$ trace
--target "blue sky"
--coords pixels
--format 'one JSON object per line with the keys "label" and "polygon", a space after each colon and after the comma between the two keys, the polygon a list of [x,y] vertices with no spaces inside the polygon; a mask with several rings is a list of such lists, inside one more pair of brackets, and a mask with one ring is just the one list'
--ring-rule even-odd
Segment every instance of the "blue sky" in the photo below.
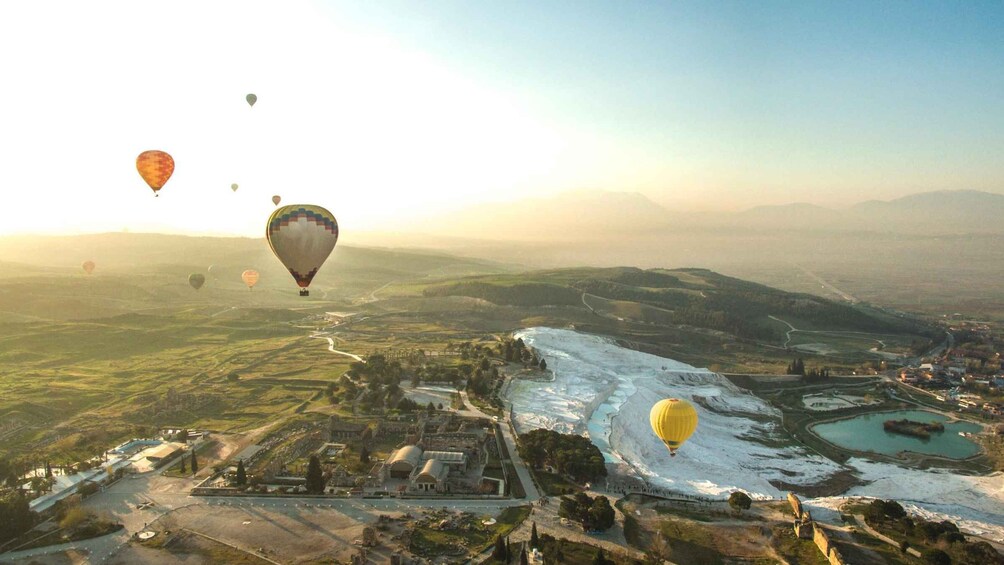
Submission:
{"label": "blue sky", "polygon": [[[638,191],[667,206],[714,211],[799,201],[835,206],[929,190],[968,189],[1004,191],[1004,4],[952,2],[424,2],[258,1],[180,2],[112,1],[95,4],[41,0],[0,4],[0,50],[11,55],[0,61],[5,87],[0,90],[0,150],[6,158],[0,174],[9,206],[33,206],[41,193],[49,195],[47,219],[22,217],[3,226],[2,231],[152,229],[258,234],[272,194],[332,208],[349,230],[386,228],[419,214],[473,204],[581,189]],[[177,172],[155,201],[132,167],[136,153],[159,148],[175,155]],[[187,211],[199,206],[228,208],[229,214],[211,229]],[[242,101],[249,91],[260,97],[253,110]],[[123,216],[109,202],[132,211]]]}

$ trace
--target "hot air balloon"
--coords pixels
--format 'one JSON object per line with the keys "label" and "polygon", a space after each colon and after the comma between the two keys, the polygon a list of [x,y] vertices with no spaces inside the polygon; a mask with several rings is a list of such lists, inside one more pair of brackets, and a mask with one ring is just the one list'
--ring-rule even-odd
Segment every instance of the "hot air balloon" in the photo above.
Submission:
{"label": "hot air balloon", "polygon": [[279,195],[275,195],[272,197],[272,201],[274,205],[278,206],[281,201],[281,197]]}
{"label": "hot air balloon", "polygon": [[175,165],[173,159],[168,153],[157,150],[149,150],[142,153],[136,158],[136,166],[139,173],[144,180],[155,193],[155,196],[159,196],[158,192],[170,178],[173,173]]}
{"label": "hot air balloon", "polygon": [[275,210],[269,218],[266,228],[266,237],[273,252],[288,270],[301,288],[300,296],[309,296],[307,288],[316,274],[335,246],[338,238],[338,226],[335,217],[325,208],[314,205],[297,205],[284,206]]}
{"label": "hot air balloon", "polygon": [[246,285],[248,286],[249,290],[253,289],[259,278],[259,274],[257,271],[248,269],[244,271],[241,276]]}
{"label": "hot air balloon", "polygon": [[231,190],[235,192],[238,188],[238,184],[235,183],[231,185]]}
{"label": "hot air balloon", "polygon": [[195,289],[198,290],[204,285],[205,281],[205,276],[199,273],[194,273],[190,275],[188,280],[190,285]]}
{"label": "hot air balloon", "polygon": [[86,274],[91,275],[95,267],[95,262],[88,260],[82,263],[82,267]]}
{"label": "hot air balloon", "polygon": [[246,99],[248,103],[251,107],[253,107],[257,100],[257,96],[253,93],[249,93],[246,97]]}
{"label": "hot air balloon", "polygon": [[665,444],[669,450],[671,456],[675,456],[677,450],[694,432],[698,423],[698,415],[693,406],[687,401],[675,398],[668,398],[660,401],[653,406],[650,412],[651,425],[655,433]]}

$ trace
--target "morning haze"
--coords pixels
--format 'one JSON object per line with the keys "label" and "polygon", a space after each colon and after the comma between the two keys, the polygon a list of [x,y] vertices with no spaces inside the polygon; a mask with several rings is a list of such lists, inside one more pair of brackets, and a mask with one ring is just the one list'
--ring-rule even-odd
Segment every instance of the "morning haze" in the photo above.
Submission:
{"label": "morning haze", "polygon": [[0,146],[4,217],[0,227],[0,563],[567,564],[1004,564],[1004,222],[1004,10],[998,3],[468,2],[297,2],[37,2],[0,5]]}

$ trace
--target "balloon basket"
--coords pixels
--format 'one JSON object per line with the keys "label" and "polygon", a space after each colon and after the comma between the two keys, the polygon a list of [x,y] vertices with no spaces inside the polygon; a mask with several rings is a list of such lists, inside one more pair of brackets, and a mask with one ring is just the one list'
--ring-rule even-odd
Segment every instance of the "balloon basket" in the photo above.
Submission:
{"label": "balloon basket", "polygon": [[305,289],[301,289],[298,294],[302,297],[310,296],[309,295],[309,290]]}

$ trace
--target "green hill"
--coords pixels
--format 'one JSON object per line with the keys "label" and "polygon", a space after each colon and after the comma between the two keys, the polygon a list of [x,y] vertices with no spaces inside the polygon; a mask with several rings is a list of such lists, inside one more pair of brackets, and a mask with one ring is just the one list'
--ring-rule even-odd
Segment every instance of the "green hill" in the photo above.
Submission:
{"label": "green hill", "polygon": [[499,305],[531,307],[577,305],[625,320],[650,322],[653,308],[663,323],[685,325],[725,332],[740,338],[783,343],[788,327],[770,317],[780,318],[802,329],[824,329],[829,331],[901,334],[923,334],[929,330],[914,321],[891,317],[877,310],[841,304],[812,295],[788,292],[726,276],[705,269],[645,270],[633,268],[579,269],[471,277],[427,286],[422,293],[427,297],[462,296],[477,298]]}

